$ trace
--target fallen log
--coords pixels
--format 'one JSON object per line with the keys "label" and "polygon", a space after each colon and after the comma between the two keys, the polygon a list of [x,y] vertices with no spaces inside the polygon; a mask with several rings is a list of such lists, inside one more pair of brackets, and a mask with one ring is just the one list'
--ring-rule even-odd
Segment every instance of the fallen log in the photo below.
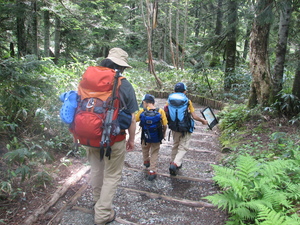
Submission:
{"label": "fallen log", "polygon": [[158,194],[145,191],[138,190],[130,188],[120,187],[118,188],[124,189],[128,191],[136,192],[139,193],[144,194],[150,198],[158,198],[163,199],[169,201],[176,202],[185,205],[193,207],[200,207],[213,208],[217,208],[214,205],[206,202],[200,201],[194,201],[185,199],[181,199],[168,196]]}
{"label": "fallen log", "polygon": [[47,224],[48,225],[59,224],[59,223],[61,220],[65,211],[69,209],[76,204],[76,202],[78,199],[87,188],[89,184],[90,178],[90,176],[87,181],[72,197],[68,202],[64,204],[64,205],[52,218]]}
{"label": "fallen log", "polygon": [[60,197],[64,195],[71,185],[75,184],[75,183],[81,179],[83,175],[87,173],[90,169],[90,166],[86,166],[82,168],[77,172],[75,173],[70,177],[69,177],[63,185],[59,188],[56,191],[53,195],[51,199],[48,203],[41,206],[31,215],[21,224],[28,225],[30,225],[37,221],[39,216],[40,215],[45,214],[49,209],[51,207],[58,201]]}

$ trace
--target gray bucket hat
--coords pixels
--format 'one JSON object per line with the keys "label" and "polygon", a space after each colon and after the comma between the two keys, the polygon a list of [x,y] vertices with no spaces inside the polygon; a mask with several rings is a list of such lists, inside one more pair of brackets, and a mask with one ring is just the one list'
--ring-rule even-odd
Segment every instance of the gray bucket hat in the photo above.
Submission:
{"label": "gray bucket hat", "polygon": [[107,59],[109,59],[113,61],[115,63],[120,66],[131,68],[132,68],[127,62],[128,54],[123,49],[119,48],[112,48],[109,52]]}

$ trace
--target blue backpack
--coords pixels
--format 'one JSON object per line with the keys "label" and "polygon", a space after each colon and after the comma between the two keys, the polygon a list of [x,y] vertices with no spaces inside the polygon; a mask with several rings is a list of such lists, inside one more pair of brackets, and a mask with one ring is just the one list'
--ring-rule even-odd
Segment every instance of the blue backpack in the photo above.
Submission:
{"label": "blue backpack", "polygon": [[171,94],[170,94],[168,98],[168,125],[171,130],[179,132],[188,132],[192,133],[194,129],[194,121],[191,117],[190,113],[188,112],[189,100],[184,93],[176,92]]}
{"label": "blue backpack", "polygon": [[151,110],[144,109],[144,110],[140,115],[140,124],[139,124],[142,128],[141,142],[145,140],[145,144],[148,143],[156,143],[160,142],[163,138],[163,129],[161,119],[161,115],[158,108],[154,109],[149,109]]}

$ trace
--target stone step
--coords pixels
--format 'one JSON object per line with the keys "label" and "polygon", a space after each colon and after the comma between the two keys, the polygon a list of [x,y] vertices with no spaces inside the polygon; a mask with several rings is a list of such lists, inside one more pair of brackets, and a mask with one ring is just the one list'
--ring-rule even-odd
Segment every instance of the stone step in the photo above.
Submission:
{"label": "stone step", "polygon": [[172,197],[194,201],[206,201],[201,198],[209,195],[217,193],[217,190],[214,183],[211,179],[189,179],[189,177],[179,176],[172,176],[159,172],[156,179],[152,181],[148,181],[147,178],[148,176],[146,170],[138,169],[129,169],[125,168],[121,180],[120,187],[130,188],[162,195]]}

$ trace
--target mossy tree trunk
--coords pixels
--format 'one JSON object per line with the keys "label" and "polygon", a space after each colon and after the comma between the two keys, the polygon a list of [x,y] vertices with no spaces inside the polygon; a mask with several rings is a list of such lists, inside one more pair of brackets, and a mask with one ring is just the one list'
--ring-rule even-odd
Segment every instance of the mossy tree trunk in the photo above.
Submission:
{"label": "mossy tree trunk", "polygon": [[[219,38],[220,38],[223,28],[223,23],[222,25],[223,17],[223,13],[222,8],[223,4],[223,0],[218,0],[217,7],[216,11],[217,11],[216,21],[215,28],[215,35],[216,43]],[[219,46],[216,44],[214,47],[213,52],[212,58],[210,64],[211,67],[214,67],[220,64],[220,52],[218,48],[216,47],[215,46]]]}
{"label": "mossy tree trunk", "polygon": [[50,14],[48,10],[44,10],[43,16],[44,22],[44,55],[45,57],[49,57],[50,55]]}
{"label": "mossy tree trunk", "polygon": [[228,13],[229,11],[228,17],[228,21],[229,31],[227,35],[226,54],[226,64],[225,68],[224,87],[224,91],[230,91],[231,89],[232,84],[236,83],[235,78],[235,71],[236,51],[236,36],[237,16],[237,12],[238,8],[237,1],[231,0],[229,0],[228,7]]}
{"label": "mossy tree trunk", "polygon": [[297,60],[298,64],[296,69],[294,81],[292,90],[292,94],[296,96],[300,99],[300,45],[298,45],[298,48],[296,54]]}
{"label": "mossy tree trunk", "polygon": [[270,105],[273,99],[272,92],[272,81],[268,57],[268,42],[271,22],[268,18],[272,15],[272,6],[273,0],[259,0],[257,4],[257,9],[252,29],[250,40],[250,66],[252,77],[252,81],[250,91],[250,95],[248,105],[250,107],[254,107],[259,104],[259,105],[266,106]]}
{"label": "mossy tree trunk", "polygon": [[280,1],[280,18],[278,36],[278,40],[276,48],[276,60],[274,68],[274,87],[273,89],[275,98],[278,94],[279,94],[282,89],[283,85],[283,77],[285,60],[287,45],[289,27],[290,19],[292,11],[292,1],[290,0]]}
{"label": "mossy tree trunk", "polygon": [[57,15],[55,18],[55,47],[54,51],[55,59],[55,63],[59,63],[58,62],[60,55],[60,47],[61,41],[60,43],[61,37],[60,39],[61,33],[61,22],[59,17]]}
{"label": "mossy tree trunk", "polygon": [[26,6],[24,2],[20,0],[18,0],[16,1],[17,9],[16,15],[17,29],[17,40],[18,46],[17,44],[18,50],[18,56],[19,58],[25,56],[27,53],[27,39],[25,29],[25,16]]}

